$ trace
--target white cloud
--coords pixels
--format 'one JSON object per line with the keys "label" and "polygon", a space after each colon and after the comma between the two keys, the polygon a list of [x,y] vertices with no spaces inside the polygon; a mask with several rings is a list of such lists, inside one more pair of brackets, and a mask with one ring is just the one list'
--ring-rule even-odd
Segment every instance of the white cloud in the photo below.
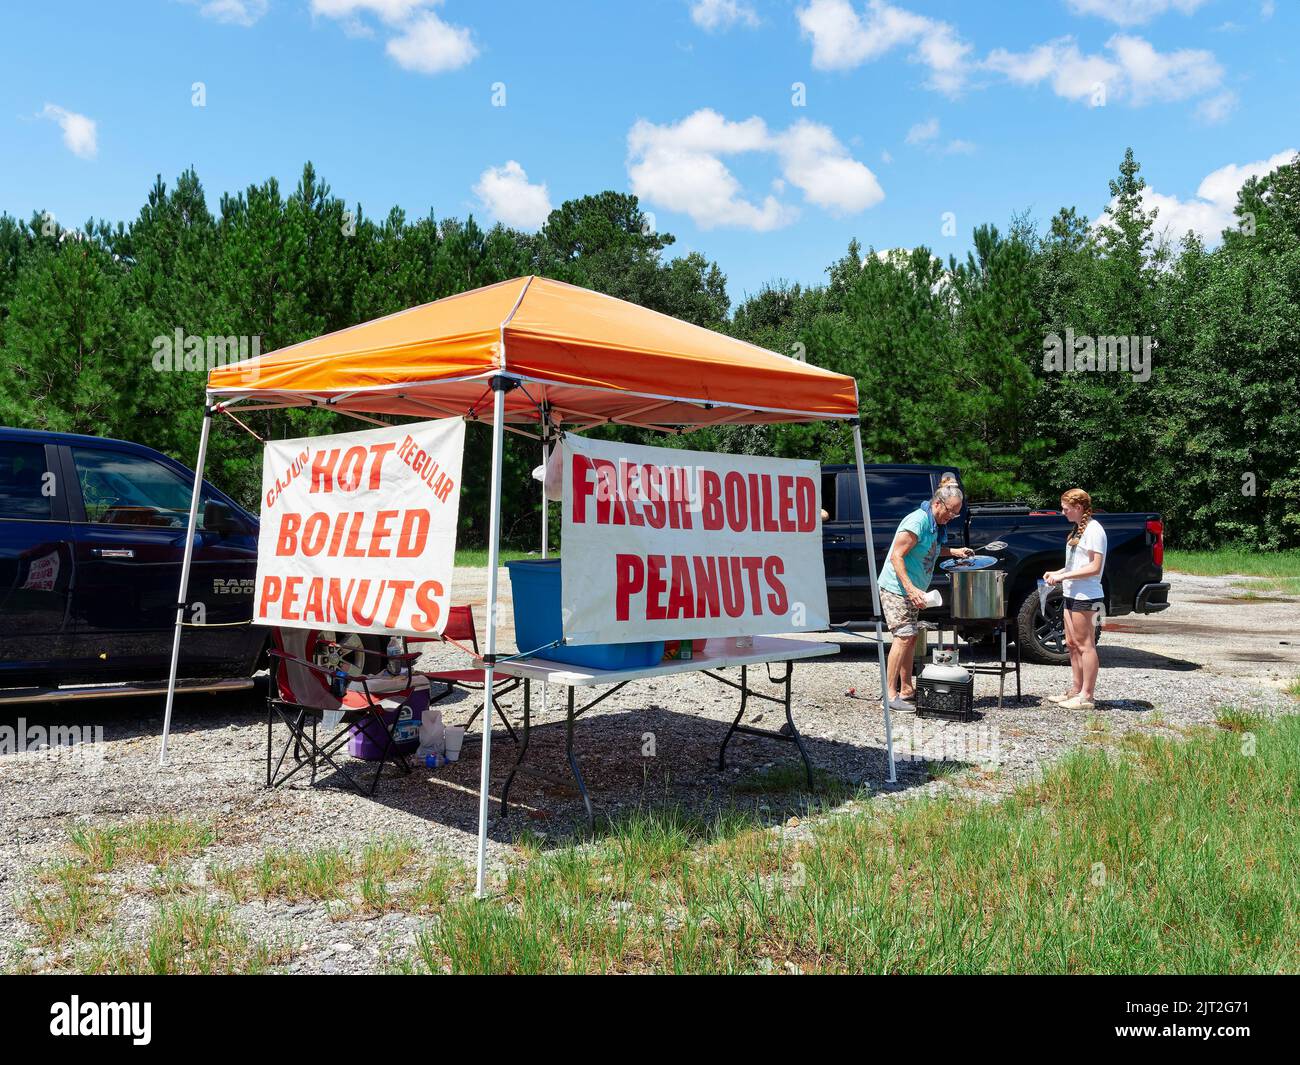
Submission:
{"label": "white cloud", "polygon": [[708,31],[727,29],[740,23],[752,28],[758,26],[760,21],[756,11],[751,5],[740,0],[695,0],[691,8],[691,18],[696,25]]}
{"label": "white cloud", "polygon": [[480,53],[470,29],[445,22],[431,9],[442,4],[443,0],[311,0],[312,14],[340,22],[348,36],[371,37],[374,31],[367,18],[378,19],[391,35],[386,44],[386,52],[402,68],[425,74],[436,74],[458,69],[470,63]]}
{"label": "white cloud", "polygon": [[1095,15],[1124,26],[1143,24],[1173,9],[1188,16],[1205,4],[1208,0],[1068,0],[1070,8],[1078,15]]}
{"label": "white cloud", "polygon": [[1206,124],[1211,125],[1219,124],[1225,121],[1236,108],[1239,99],[1234,91],[1228,90],[1206,99],[1199,104],[1196,111],[1198,119]]}
{"label": "white cloud", "polygon": [[[1295,159],[1297,149],[1287,149],[1267,159],[1243,164],[1230,164],[1213,171],[1202,180],[1193,198],[1183,200],[1176,196],[1159,193],[1149,186],[1141,192],[1142,207],[1148,212],[1155,208],[1158,212],[1154,225],[1156,232],[1173,241],[1180,240],[1187,231],[1192,230],[1208,245],[1218,244],[1223,230],[1234,225],[1236,221],[1233,211],[1239,191],[1248,179],[1265,175]],[[1108,221],[1114,205],[1113,200],[1097,224],[1101,225]]]}
{"label": "white cloud", "polygon": [[1110,56],[1081,53],[1073,37],[1062,37],[1019,54],[997,48],[984,62],[985,68],[1002,74],[1015,84],[1036,85],[1047,79],[1056,95],[1075,101],[1091,100],[1099,87],[1104,87],[1106,99],[1126,99],[1135,107],[1154,102],[1171,102],[1198,96],[1220,85],[1224,71],[1210,51],[1190,49],[1161,53],[1141,37],[1116,34],[1105,43]]}
{"label": "white cloud", "polygon": [[883,201],[884,193],[872,171],[851,156],[828,126],[801,119],[786,131],[772,138],[772,143],[781,161],[784,178],[803,192],[807,201],[838,215],[857,213]]}
{"label": "white cloud", "polygon": [[441,0],[311,0],[312,14],[334,19],[356,18],[371,13],[390,25],[401,24],[421,8],[435,4]]}
{"label": "white cloud", "polygon": [[[734,122],[710,109],[700,109],[675,124],[660,125],[639,119],[628,133],[628,169],[632,190],[637,196],[660,207],[688,215],[702,230],[722,226],[768,231],[788,225],[798,217],[798,209],[778,199],[787,182],[800,190],[807,202],[837,214],[857,213],[879,202],[885,196],[872,170],[853,158],[828,127],[803,119],[779,134],[770,132],[761,117]],[[746,196],[740,183],[721,157],[750,153],[774,154],[781,165],[781,177],[760,203]]]}
{"label": "white cloud", "polygon": [[457,69],[470,63],[479,54],[469,29],[448,24],[431,12],[426,12],[405,26],[402,35],[388,41],[386,51],[402,68],[428,74],[434,74]]}
{"label": "white cloud", "polygon": [[1275,13],[1276,8],[1274,0],[1262,0],[1260,11],[1260,18],[1266,21],[1271,19]]}
{"label": "white cloud", "polygon": [[913,125],[909,130],[905,138],[905,142],[910,145],[919,145],[933,140],[939,135],[940,125],[938,118],[932,118],[924,122]]}
{"label": "white cloud", "polygon": [[967,77],[970,45],[962,41],[950,24],[911,12],[879,0],[868,0],[864,13],[860,14],[849,0],[810,0],[796,12],[804,37],[811,38],[813,45],[812,64],[818,70],[842,70],[855,68],[899,48],[911,48],[908,58],[929,68],[928,86],[951,95],[961,90]]}
{"label": "white cloud", "polygon": [[641,119],[630,129],[628,170],[634,194],[667,209],[689,215],[703,230],[726,225],[766,232],[791,223],[798,214],[769,194],[760,206],[745,198],[739,182],[722,161],[721,155],[766,150],[768,137],[765,124],[757,116],[742,122],[731,122],[710,109],[699,110],[676,124],[662,127]]}
{"label": "white cloud", "polygon": [[268,8],[268,0],[193,0],[199,4],[199,11],[203,17],[222,23],[251,27],[265,15]]}
{"label": "white cloud", "polygon": [[1123,72],[1131,101],[1136,107],[1152,101],[1168,102],[1186,99],[1215,88],[1222,80],[1223,70],[1211,52],[1197,49],[1185,49],[1161,54],[1150,43],[1139,37],[1115,34],[1105,46],[1113,52]]}
{"label": "white cloud", "polygon": [[86,116],[47,102],[40,116],[57,122],[62,131],[62,138],[66,147],[76,155],[85,159],[94,159],[97,155],[97,121]]}
{"label": "white cloud", "polygon": [[971,154],[977,149],[973,142],[963,139],[951,139],[941,149],[938,142],[940,133],[940,121],[933,117],[926,121],[915,124],[909,129],[904,142],[913,146],[922,147],[931,152],[948,155]]}
{"label": "white cloud", "polygon": [[509,160],[504,166],[485,168],[473,190],[483,205],[495,219],[513,228],[535,232],[544,224],[552,209],[548,188],[545,183],[531,184],[522,166],[516,160]]}

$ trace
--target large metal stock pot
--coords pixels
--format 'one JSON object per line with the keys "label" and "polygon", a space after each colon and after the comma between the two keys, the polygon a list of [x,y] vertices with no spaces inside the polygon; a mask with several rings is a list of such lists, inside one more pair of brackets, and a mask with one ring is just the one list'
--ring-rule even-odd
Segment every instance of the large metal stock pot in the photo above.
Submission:
{"label": "large metal stock pot", "polygon": [[1006,617],[1005,571],[995,568],[999,560],[991,556],[975,556],[968,559],[949,559],[940,565],[948,573],[951,584],[950,614],[957,620],[994,620]]}

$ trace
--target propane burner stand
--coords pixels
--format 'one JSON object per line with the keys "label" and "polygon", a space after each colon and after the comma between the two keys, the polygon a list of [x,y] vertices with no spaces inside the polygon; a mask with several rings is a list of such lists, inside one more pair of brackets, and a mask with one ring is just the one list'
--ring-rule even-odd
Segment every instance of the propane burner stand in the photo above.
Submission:
{"label": "propane burner stand", "polygon": [[[938,648],[944,648],[943,632],[950,626],[954,634],[953,649],[957,654],[958,664],[974,675],[989,675],[999,677],[998,710],[1003,707],[1006,678],[1009,674],[1014,674],[1016,679],[1016,703],[1023,702],[1021,687],[1021,652],[1018,638],[1014,640],[1015,661],[1008,661],[1007,634],[1008,619],[952,619],[947,626],[941,623],[937,626]],[[991,634],[997,642],[999,657],[998,662],[972,663],[961,661],[957,640],[965,635],[968,639],[970,633]]]}

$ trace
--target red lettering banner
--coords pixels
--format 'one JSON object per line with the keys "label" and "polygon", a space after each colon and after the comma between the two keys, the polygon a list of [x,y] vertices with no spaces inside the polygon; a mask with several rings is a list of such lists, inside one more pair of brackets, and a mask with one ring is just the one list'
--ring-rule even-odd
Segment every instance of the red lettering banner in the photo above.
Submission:
{"label": "red lettering banner", "polygon": [[263,485],[254,620],[263,625],[386,634],[435,635],[444,631],[451,597],[464,435],[464,419],[449,419],[343,434],[266,443],[264,454]]}
{"label": "red lettering banner", "polygon": [[565,641],[578,644],[817,631],[829,625],[821,536],[820,465],[814,461],[725,455],[606,442],[567,435],[563,443],[562,591]]}

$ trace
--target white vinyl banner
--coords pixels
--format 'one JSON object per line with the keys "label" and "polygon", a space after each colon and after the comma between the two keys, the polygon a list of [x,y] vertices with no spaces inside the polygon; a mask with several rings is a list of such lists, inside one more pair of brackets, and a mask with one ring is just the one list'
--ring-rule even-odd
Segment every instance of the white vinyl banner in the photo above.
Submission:
{"label": "white vinyl banner", "polygon": [[606,442],[565,435],[564,456],[561,580],[565,640],[576,645],[822,630],[829,624],[821,535],[820,466],[814,461],[725,455]]}
{"label": "white vinyl banner", "polygon": [[272,626],[415,635],[441,634],[450,607],[464,438],[464,420],[450,418],[352,433],[268,442],[265,446],[256,584],[255,623]]}

